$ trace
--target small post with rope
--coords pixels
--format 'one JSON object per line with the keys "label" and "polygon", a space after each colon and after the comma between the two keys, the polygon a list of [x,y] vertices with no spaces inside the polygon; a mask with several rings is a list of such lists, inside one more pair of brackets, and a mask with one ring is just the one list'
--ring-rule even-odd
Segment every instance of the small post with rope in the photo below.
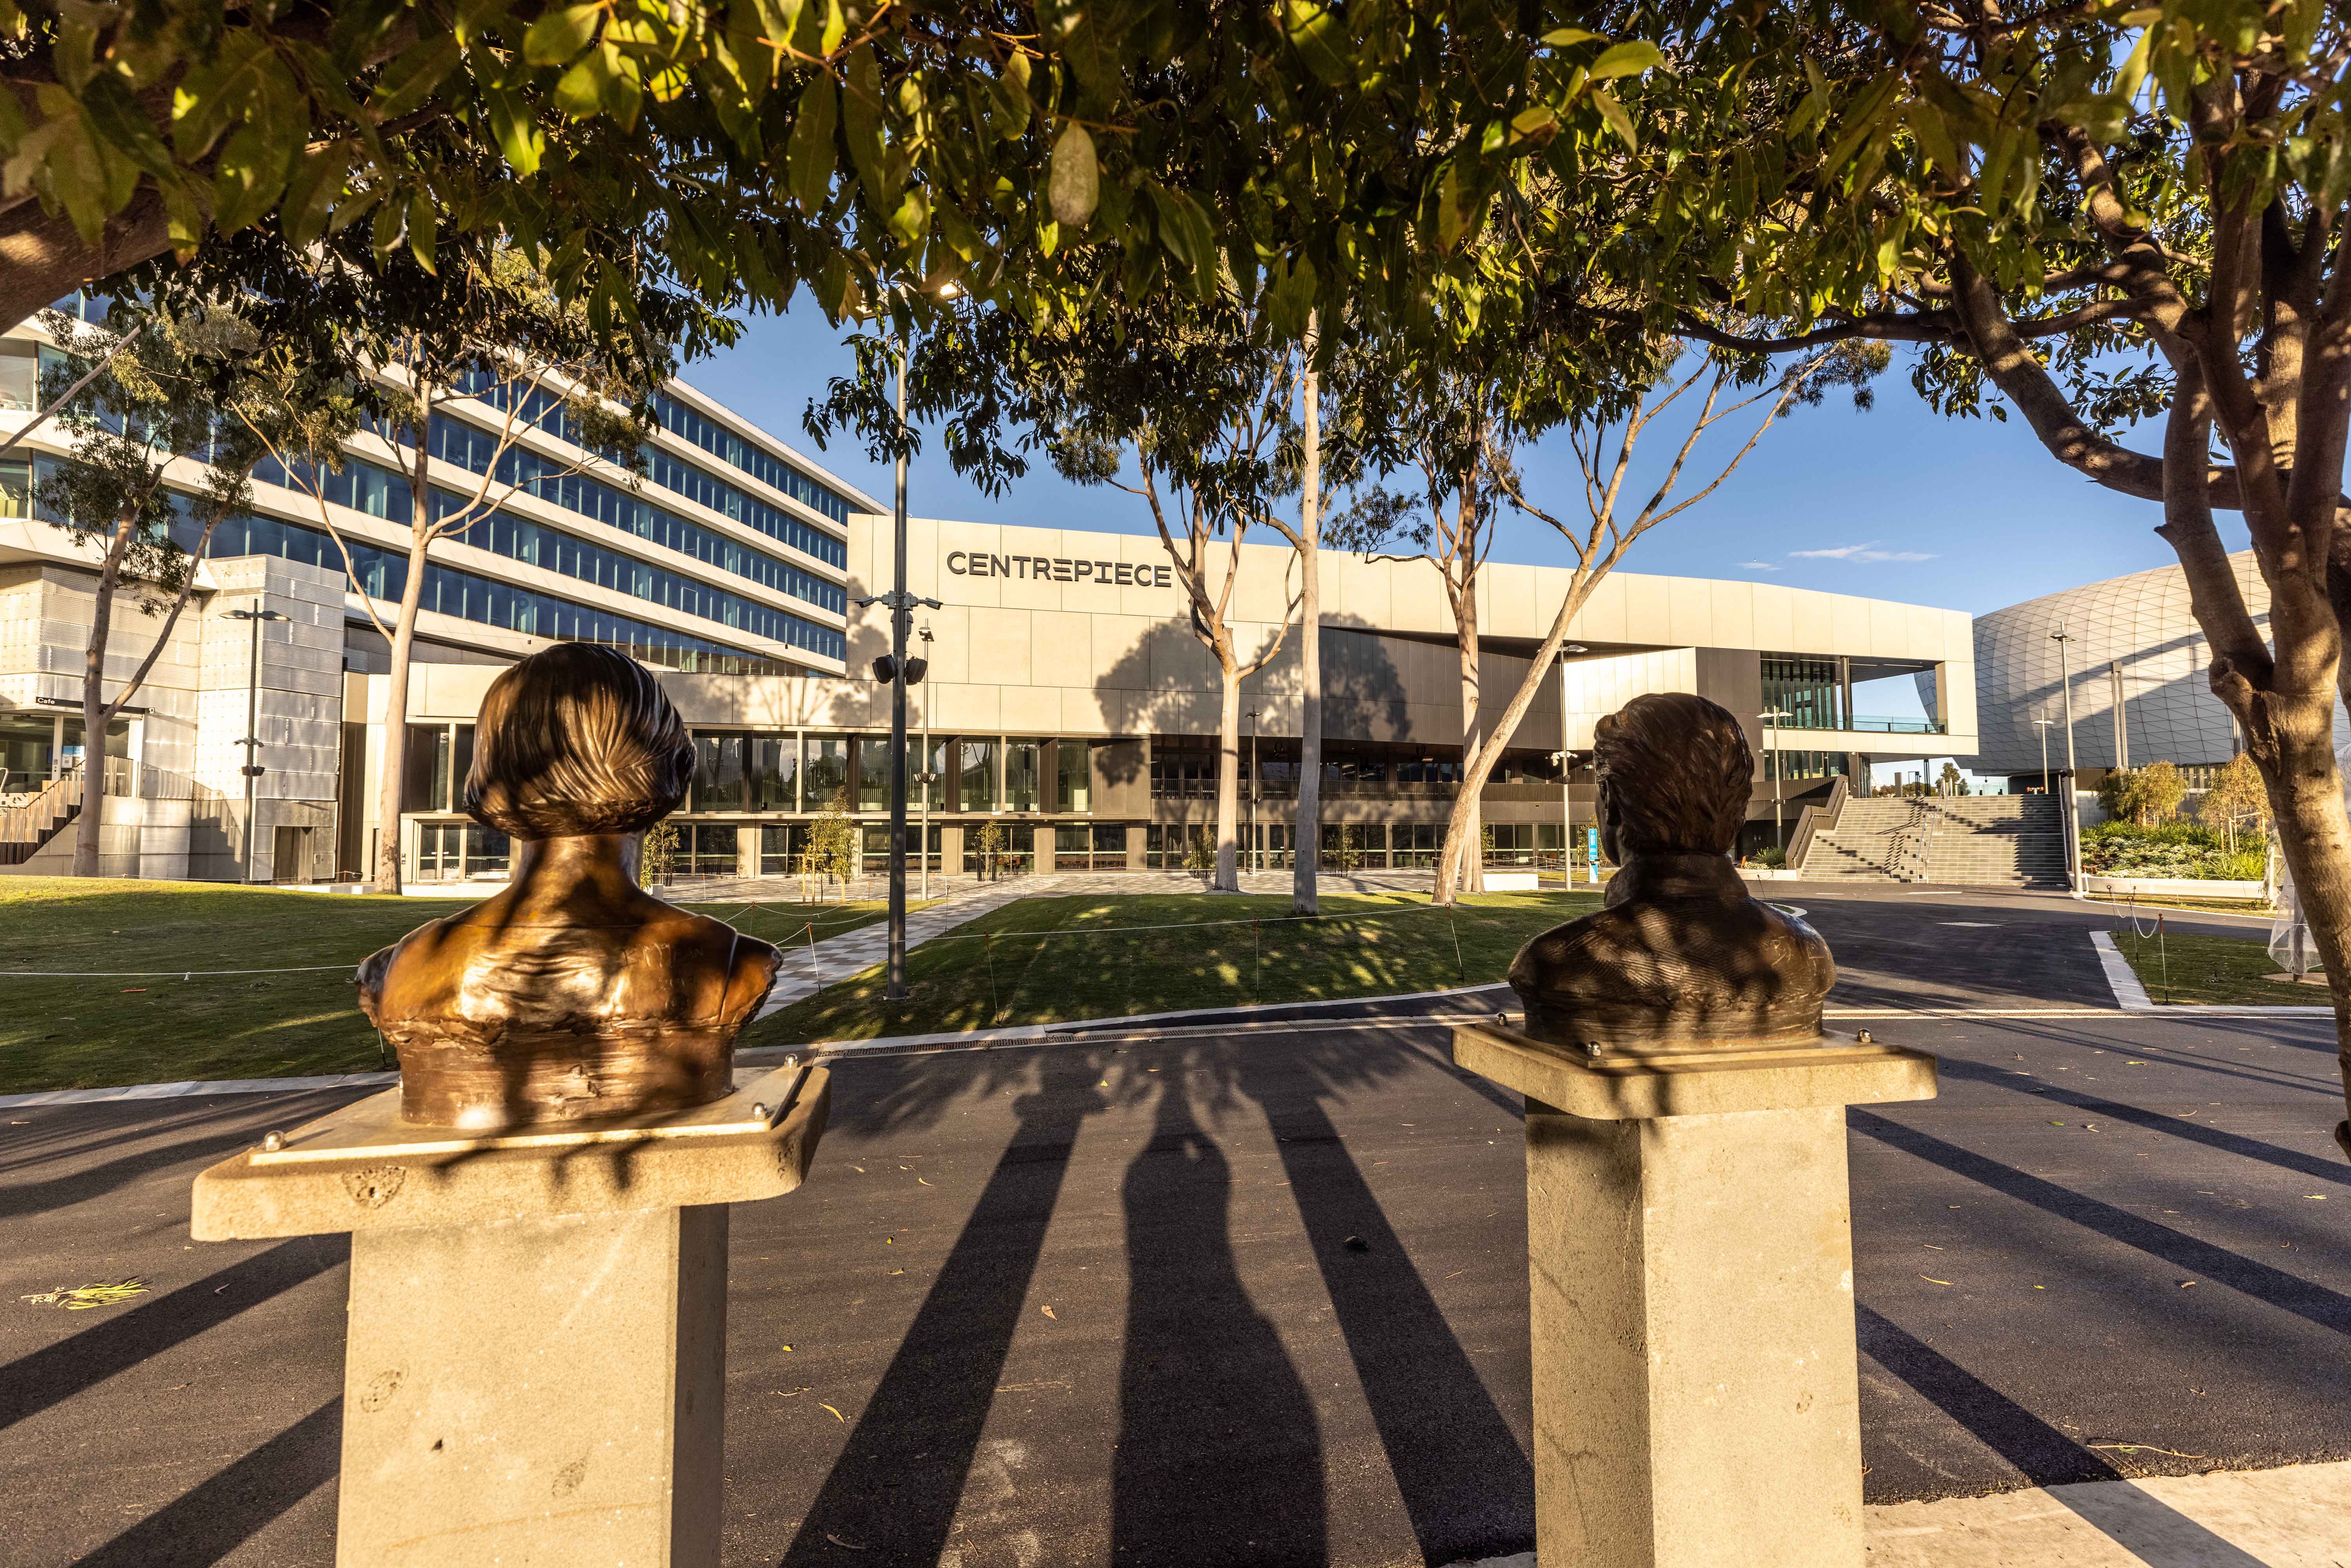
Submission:
{"label": "small post with rope", "polygon": [[992,961],[992,950],[993,932],[983,933],[983,951],[988,977],[991,1004],[990,1023],[994,1023],[1001,1013],[1001,1007],[998,999]]}
{"label": "small post with rope", "polygon": [[822,988],[821,970],[813,934],[814,923],[810,921],[806,924],[805,932],[808,943],[814,982],[819,989]]}

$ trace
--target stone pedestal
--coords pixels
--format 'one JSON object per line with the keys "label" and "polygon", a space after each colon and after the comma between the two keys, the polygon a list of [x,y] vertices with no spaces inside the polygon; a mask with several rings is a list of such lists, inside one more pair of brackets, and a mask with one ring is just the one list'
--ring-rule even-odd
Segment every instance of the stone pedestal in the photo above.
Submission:
{"label": "stone pedestal", "polygon": [[728,1204],[779,1196],[800,1184],[825,1124],[830,1083],[823,1070],[793,1064],[693,1112],[622,1123],[482,1134],[401,1124],[397,1090],[375,1096],[211,1167],[195,1182],[193,1234],[216,1240],[349,1231],[352,1236],[337,1563],[355,1568],[442,1568],[492,1563],[714,1565],[718,1562]]}
{"label": "stone pedestal", "polygon": [[1932,1098],[1936,1061],[1921,1052],[1846,1040],[1593,1055],[1488,1025],[1455,1030],[1456,1062],[1526,1095],[1538,1562],[1550,1568],[1861,1568],[1864,1546],[1844,1104]]}

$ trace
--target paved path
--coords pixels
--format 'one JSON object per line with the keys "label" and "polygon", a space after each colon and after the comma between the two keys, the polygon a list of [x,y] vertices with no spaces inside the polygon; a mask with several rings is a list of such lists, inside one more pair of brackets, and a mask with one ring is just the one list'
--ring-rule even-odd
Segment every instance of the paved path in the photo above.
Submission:
{"label": "paved path", "polygon": [[[1522,1552],[1531,1543],[1523,1179],[1516,1100],[1449,1068],[1439,1028],[1305,1028],[843,1061],[823,1154],[803,1191],[733,1215],[726,1563],[732,1568],[952,1563],[958,1568],[1244,1564],[1401,1568]],[[2107,1017],[1892,1021],[1879,1036],[1942,1055],[1942,1098],[1851,1113],[1867,1490],[1876,1504],[2351,1458],[2351,1248],[2343,1228],[2351,1176],[2325,1131],[2340,1113],[2327,1030],[2314,1021]],[[11,1110],[0,1141],[0,1566],[309,1568],[330,1558],[346,1244],[340,1237],[199,1247],[186,1239],[188,1179],[208,1161],[349,1098],[349,1092]],[[131,1304],[72,1314],[20,1304],[20,1294],[130,1275],[152,1289]],[[2172,1553],[2161,1568],[2241,1559]]]}

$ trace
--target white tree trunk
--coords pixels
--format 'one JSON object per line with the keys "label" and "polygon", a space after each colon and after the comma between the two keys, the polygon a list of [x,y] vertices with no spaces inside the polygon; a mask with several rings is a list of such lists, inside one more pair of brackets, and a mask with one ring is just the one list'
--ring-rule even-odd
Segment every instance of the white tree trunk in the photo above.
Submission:
{"label": "white tree trunk", "polygon": [[1233,664],[1226,663],[1220,672],[1221,691],[1217,803],[1217,855],[1212,888],[1218,891],[1238,892],[1237,862],[1239,726],[1239,677]]}
{"label": "white tree trunk", "polygon": [[127,517],[119,522],[102,559],[85,655],[82,695],[83,758],[82,799],[77,821],[71,874],[79,878],[99,875],[105,747],[104,667],[121,559],[128,545],[131,522]]}
{"label": "white tree trunk", "polygon": [[375,883],[378,893],[399,893],[403,885],[401,821],[405,765],[407,697],[415,627],[427,572],[432,520],[429,479],[430,389],[421,385],[415,390],[421,404],[428,411],[415,433],[417,444],[411,478],[412,493],[411,538],[405,580],[392,637],[383,726],[382,762],[379,790],[379,826]]}
{"label": "white tree trunk", "polygon": [[1319,632],[1320,608],[1319,563],[1320,484],[1319,378],[1310,364],[1302,379],[1302,457],[1301,507],[1301,573],[1300,669],[1301,687],[1300,718],[1301,755],[1293,838],[1293,914],[1319,915],[1319,798],[1322,688]]}

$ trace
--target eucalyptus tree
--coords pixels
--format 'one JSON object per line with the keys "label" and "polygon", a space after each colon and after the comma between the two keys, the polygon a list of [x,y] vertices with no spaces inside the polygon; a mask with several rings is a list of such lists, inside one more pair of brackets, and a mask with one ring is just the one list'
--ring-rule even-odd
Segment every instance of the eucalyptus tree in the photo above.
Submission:
{"label": "eucalyptus tree", "polygon": [[[1501,382],[1489,375],[1446,366],[1398,362],[1393,345],[1345,356],[1338,398],[1355,411],[1352,423],[1377,450],[1382,480],[1358,494],[1348,509],[1332,518],[1330,543],[1369,559],[1426,563],[1437,573],[1454,624],[1462,721],[1461,759],[1465,773],[1482,749],[1482,662],[1478,603],[1482,575],[1503,513],[1499,478],[1511,466],[1514,432]],[[1459,861],[1458,892],[1482,892],[1482,854]],[[1471,841],[1483,841],[1477,797],[1470,793],[1467,834]],[[1414,488],[1392,491],[1384,481],[1401,471]]]}
{"label": "eucalyptus tree", "polygon": [[[69,457],[35,464],[34,498],[79,548],[95,550],[97,573],[80,679],[84,762],[72,867],[77,877],[99,874],[107,730],[143,686],[193,596],[214,529],[249,504],[251,471],[266,453],[237,414],[282,395],[305,410],[281,425],[280,440],[291,453],[332,449],[354,423],[307,370],[274,375],[252,325],[225,308],[175,314],[136,300],[117,300],[101,328],[51,311],[41,319],[63,356],[44,378],[44,403],[61,399],[87,376],[88,384],[55,414],[71,442]],[[106,690],[118,606],[126,591],[141,615],[156,619],[150,648],[108,696]],[[166,478],[182,463],[201,463],[201,475],[192,490],[176,489]]]}
{"label": "eucalyptus tree", "polygon": [[[1734,30],[1700,6],[1661,18],[1658,34],[1678,74],[1653,73],[1622,99],[1640,152],[1620,162],[1624,224],[1591,272],[1619,291],[1595,305],[1742,353],[1792,354],[1849,340],[1912,345],[1913,382],[1931,405],[1958,417],[2019,418],[2056,462],[2107,488],[2154,502],[2212,653],[2208,683],[2235,717],[2275,810],[2281,843],[2331,982],[2347,1097],[2351,1097],[2351,830],[2331,745],[2351,602],[2351,516],[2342,491],[2351,407],[2351,17],[2314,0],[2011,10],[1980,1],[1847,8],[1807,2],[1750,7]],[[2265,637],[2230,570],[2216,512],[2240,512],[2272,599]]]}

